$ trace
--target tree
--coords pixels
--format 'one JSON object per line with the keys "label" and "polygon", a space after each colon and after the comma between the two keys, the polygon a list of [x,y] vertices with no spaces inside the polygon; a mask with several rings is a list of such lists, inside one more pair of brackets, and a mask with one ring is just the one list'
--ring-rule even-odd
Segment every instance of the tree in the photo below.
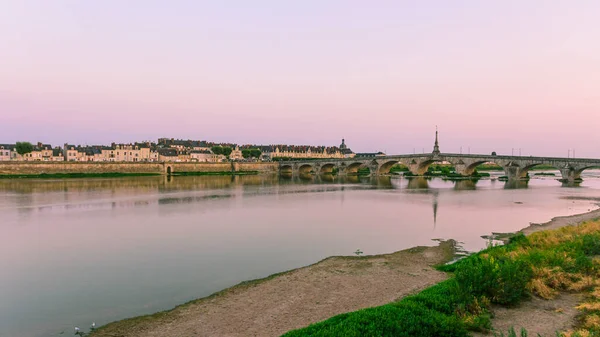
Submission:
{"label": "tree", "polygon": [[231,147],[225,146],[227,147],[222,147],[222,154],[226,156],[226,157],[230,157],[229,156],[233,150]]}
{"label": "tree", "polygon": [[252,157],[256,158],[260,158],[260,157],[262,153],[259,149],[250,149],[250,153]]}
{"label": "tree", "polygon": [[214,154],[219,155],[223,154],[223,147],[219,146],[213,146],[211,149]]}
{"label": "tree", "polygon": [[29,153],[31,153],[33,150],[33,146],[31,143],[27,142],[17,142],[15,147],[18,154],[23,155]]}
{"label": "tree", "polygon": [[248,158],[258,158],[260,157],[262,153],[259,149],[255,148],[251,148],[253,149],[246,149],[242,150],[242,156],[247,159]]}

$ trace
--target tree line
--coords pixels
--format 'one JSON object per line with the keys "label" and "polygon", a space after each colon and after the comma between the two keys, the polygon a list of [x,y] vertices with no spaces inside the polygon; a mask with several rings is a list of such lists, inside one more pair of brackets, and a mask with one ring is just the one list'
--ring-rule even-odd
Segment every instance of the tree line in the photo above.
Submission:
{"label": "tree line", "polygon": [[[233,150],[231,147],[227,146],[213,146],[211,149],[212,152],[217,155],[224,155],[227,157],[229,157]],[[250,158],[258,158],[260,157],[262,153],[260,149],[254,148],[250,148],[252,149],[245,149],[241,151],[242,153],[243,158],[247,159]]]}

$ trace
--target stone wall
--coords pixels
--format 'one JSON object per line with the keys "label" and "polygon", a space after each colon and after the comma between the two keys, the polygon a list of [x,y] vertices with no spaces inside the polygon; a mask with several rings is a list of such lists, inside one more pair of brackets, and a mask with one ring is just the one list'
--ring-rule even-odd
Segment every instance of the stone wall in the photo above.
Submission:
{"label": "stone wall", "polygon": [[29,175],[44,174],[79,173],[157,173],[159,174],[163,172],[163,163],[126,163],[104,162],[91,163],[77,162],[0,162],[0,175]]}
{"label": "stone wall", "polygon": [[256,163],[181,163],[177,162],[169,163],[135,163],[97,162],[93,163],[73,162],[0,162],[0,175],[27,175],[50,174],[73,173],[147,173],[166,174],[169,167],[171,168],[171,173],[184,172],[227,172],[256,171],[260,173],[278,173],[278,163],[264,163],[260,162]]}

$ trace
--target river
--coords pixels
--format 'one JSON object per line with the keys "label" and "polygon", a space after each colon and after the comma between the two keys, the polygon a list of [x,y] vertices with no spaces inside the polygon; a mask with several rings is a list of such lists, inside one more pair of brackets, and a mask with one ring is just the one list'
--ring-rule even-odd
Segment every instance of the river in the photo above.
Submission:
{"label": "river", "polygon": [[388,253],[419,245],[435,245],[434,239],[456,239],[469,251],[478,251],[488,243],[480,236],[496,232],[509,232],[562,215],[581,213],[596,208],[593,201],[584,199],[600,197],[600,171],[589,170],[583,173],[584,182],[576,187],[564,186],[552,177],[535,177],[528,182],[516,184],[487,179],[476,182],[414,179],[396,177],[360,178],[313,177],[308,179],[287,179],[266,176],[216,177],[148,177],[105,179],[27,180],[0,180],[0,337],[72,336],[75,325],[87,330],[92,322],[100,325],[123,318],[156,312],[215,292],[243,281],[310,264],[332,255],[352,255],[358,248],[366,254]]}

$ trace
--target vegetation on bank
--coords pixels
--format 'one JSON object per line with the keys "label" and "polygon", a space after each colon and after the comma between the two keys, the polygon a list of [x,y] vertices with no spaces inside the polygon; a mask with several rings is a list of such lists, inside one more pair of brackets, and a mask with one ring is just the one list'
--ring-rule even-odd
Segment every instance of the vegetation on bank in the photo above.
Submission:
{"label": "vegetation on bank", "polygon": [[[478,166],[477,165],[476,170],[481,171],[503,171],[502,167],[496,164],[482,164]],[[533,167],[529,170],[537,171],[542,170],[558,170],[556,167],[548,165],[541,164]]]}
{"label": "vegetation on bank", "polygon": [[357,175],[360,176],[367,176],[371,173],[369,168],[365,167],[362,167],[357,170]]}
{"label": "vegetation on bank", "polygon": [[[52,173],[30,174],[22,174],[0,175],[0,179],[56,179],[79,178],[108,178],[131,177],[154,176],[160,176],[160,173],[130,173],[109,172],[105,173]],[[255,175],[259,174],[259,171],[224,171],[220,172],[173,172],[171,176],[221,176],[244,175]]]}
{"label": "vegetation on bank", "polygon": [[468,336],[469,331],[487,331],[491,329],[491,318],[490,307],[492,303],[505,306],[512,306],[532,295],[548,299],[555,297],[562,291],[583,292],[587,293],[587,300],[577,307],[581,313],[576,331],[563,332],[563,336],[600,336],[600,223],[599,219],[579,225],[534,233],[526,237],[522,233],[512,237],[506,245],[494,246],[449,265],[438,267],[444,271],[453,273],[455,277],[426,289],[418,294],[384,305],[339,315],[304,328],[288,332],[285,337],[327,336]]}
{"label": "vegetation on bank", "polygon": [[480,164],[482,165],[478,165],[476,168],[477,171],[503,171],[503,168],[500,166],[496,164]]}
{"label": "vegetation on bank", "polygon": [[173,172],[172,175],[175,176],[222,176],[243,175],[255,175],[259,174],[259,171],[220,171],[218,172]]}
{"label": "vegetation on bank", "polygon": [[161,175],[158,173],[131,173],[109,172],[107,173],[52,173],[30,174],[22,174],[0,175],[0,179],[23,179],[27,178],[52,179],[79,178],[108,178],[123,177],[146,176],[154,176]]}
{"label": "vegetation on bank", "polygon": [[407,166],[400,164],[396,164],[391,167],[389,172],[393,174],[393,173],[408,172],[409,172],[409,168]]}

